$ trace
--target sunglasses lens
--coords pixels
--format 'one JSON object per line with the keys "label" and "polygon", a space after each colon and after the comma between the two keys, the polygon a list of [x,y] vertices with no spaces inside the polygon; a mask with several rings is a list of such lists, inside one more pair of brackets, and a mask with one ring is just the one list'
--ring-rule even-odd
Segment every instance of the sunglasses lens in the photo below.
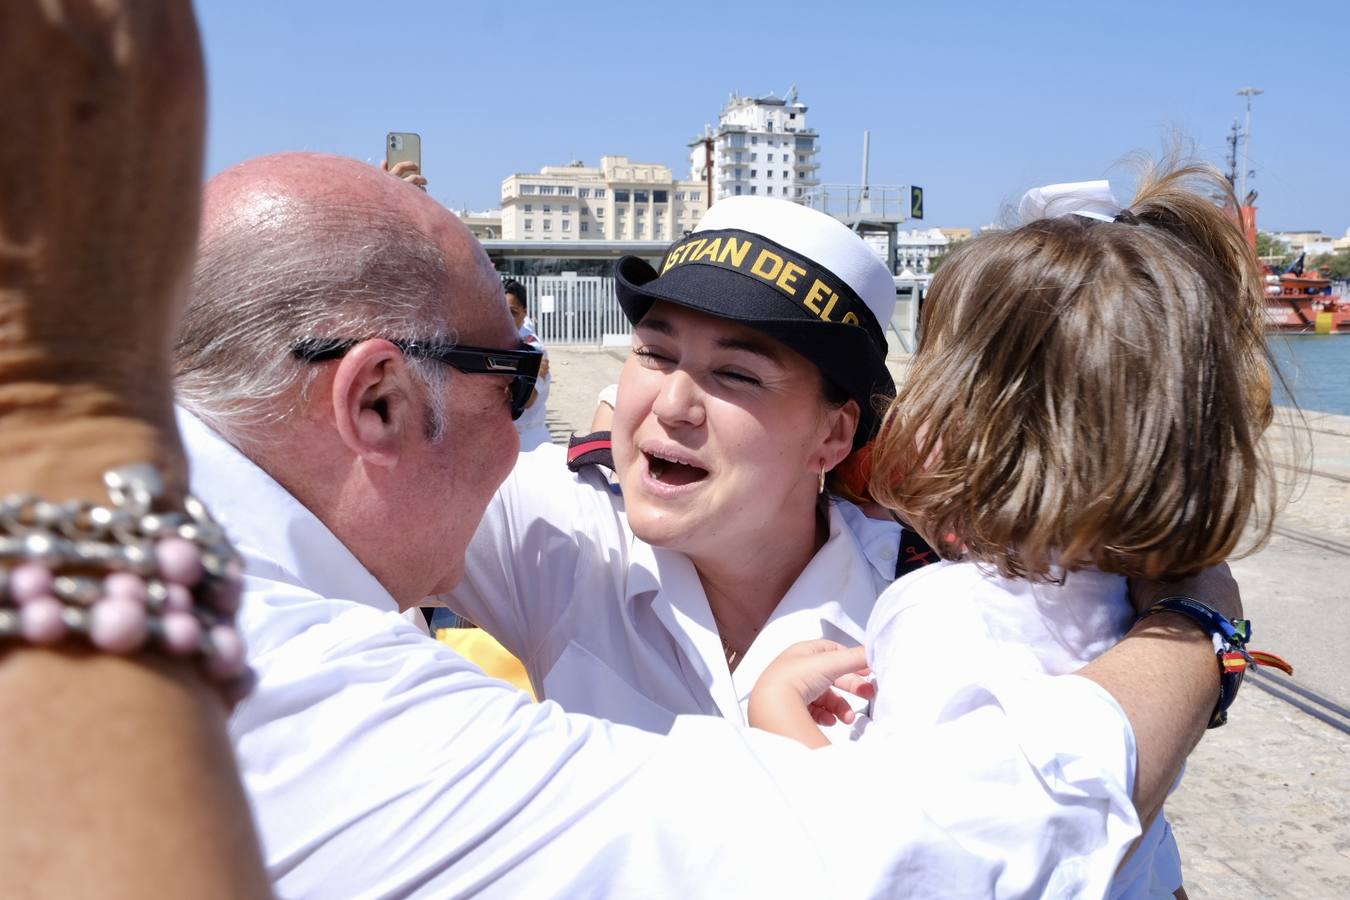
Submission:
{"label": "sunglasses lens", "polygon": [[523,413],[533,388],[533,380],[517,376],[512,380],[511,391],[511,412],[513,420],[518,420]]}

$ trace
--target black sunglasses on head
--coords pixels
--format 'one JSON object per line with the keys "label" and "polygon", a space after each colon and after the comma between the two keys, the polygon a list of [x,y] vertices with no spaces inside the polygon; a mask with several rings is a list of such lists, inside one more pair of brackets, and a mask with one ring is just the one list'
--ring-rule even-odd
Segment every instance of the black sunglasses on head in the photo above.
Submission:
{"label": "black sunglasses on head", "polygon": [[[436,360],[466,374],[490,374],[510,377],[511,416],[514,421],[521,416],[533,390],[543,356],[541,352],[521,341],[517,349],[493,349],[440,343],[389,339],[404,355]],[[319,362],[339,359],[364,339],[305,338],[291,345],[291,354],[306,362]]]}

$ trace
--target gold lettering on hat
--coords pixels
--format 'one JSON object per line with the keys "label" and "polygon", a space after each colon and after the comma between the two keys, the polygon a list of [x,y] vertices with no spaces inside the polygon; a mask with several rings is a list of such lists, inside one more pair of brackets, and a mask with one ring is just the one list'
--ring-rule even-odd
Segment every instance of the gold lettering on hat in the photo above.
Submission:
{"label": "gold lettering on hat", "polygon": [[860,320],[853,312],[847,312],[841,321],[845,324],[860,325]]}
{"label": "gold lettering on hat", "polygon": [[812,285],[803,301],[804,306],[815,314],[828,321],[828,314],[822,311],[819,305],[819,301],[827,297],[832,297],[828,308],[832,307],[836,296],[818,277]]}
{"label": "gold lettering on hat", "polygon": [[690,262],[696,262],[702,259],[708,259],[716,262],[718,252],[721,248],[722,238],[714,238],[700,251],[690,259]]}
{"label": "gold lettering on hat", "polygon": [[806,270],[802,267],[792,262],[788,262],[784,267],[781,275],[777,280],[777,286],[790,296],[796,296],[796,290],[793,286],[798,277],[805,274]]}
{"label": "gold lettering on hat", "polygon": [[[751,270],[753,274],[772,282],[776,279],[783,266],[784,261],[781,257],[767,249],[762,249]],[[764,264],[770,261],[774,264],[771,270],[764,270]]]}
{"label": "gold lettering on hat", "polygon": [[739,268],[743,266],[746,257],[752,245],[749,239],[738,243],[736,238],[728,236],[724,247],[717,261],[721,263],[726,263],[730,257],[733,266]]}

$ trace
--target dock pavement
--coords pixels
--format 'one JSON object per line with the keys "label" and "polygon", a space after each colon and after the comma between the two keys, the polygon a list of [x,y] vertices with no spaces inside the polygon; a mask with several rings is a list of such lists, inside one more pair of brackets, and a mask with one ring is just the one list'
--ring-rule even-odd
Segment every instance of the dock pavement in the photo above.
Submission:
{"label": "dock pavement", "polygon": [[[1272,445],[1286,477],[1288,500],[1276,520],[1275,533],[1262,550],[1232,563],[1254,631],[1252,646],[1280,653],[1296,667],[1293,684],[1342,708],[1340,712],[1282,688],[1280,673],[1248,679],[1225,727],[1208,732],[1190,758],[1184,778],[1165,808],[1181,849],[1187,890],[1192,900],[1247,898],[1305,898],[1309,900],[1350,897],[1350,735],[1289,703],[1288,697],[1346,727],[1350,723],[1344,709],[1350,705],[1350,417],[1310,413],[1297,423],[1286,413],[1273,426]],[[556,442],[565,443],[569,434],[587,432],[598,391],[617,380],[628,350],[550,347],[552,383],[547,421]],[[888,362],[896,376],[902,376],[908,360],[895,354]]]}

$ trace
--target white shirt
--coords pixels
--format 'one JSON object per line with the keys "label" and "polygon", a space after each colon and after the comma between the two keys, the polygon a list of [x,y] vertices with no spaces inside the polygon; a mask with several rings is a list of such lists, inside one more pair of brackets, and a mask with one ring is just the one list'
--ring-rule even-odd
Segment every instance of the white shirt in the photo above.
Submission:
{"label": "white shirt", "polygon": [[[708,600],[692,563],[685,554],[651,546],[633,535],[621,499],[596,466],[570,473],[562,449],[550,446],[520,456],[515,469],[490,503],[469,549],[462,583],[442,600],[458,613],[484,628],[521,660],[539,696],[553,699],[569,710],[665,733],[680,713],[712,714],[744,726],[749,696],[764,668],[794,642],[825,637],[849,646],[861,645],[875,598],[893,580],[901,528],[896,522],[867,519],[855,505],[841,500],[830,503],[829,538],[782,599],[733,672],[729,669]],[[848,739],[850,727],[840,725],[828,730],[833,740]]]}
{"label": "white shirt", "polygon": [[[275,890],[281,897],[629,897],[1098,896],[1138,827],[1129,801],[1135,752],[1127,719],[1107,693],[1086,679],[1037,677],[991,689],[988,702],[930,732],[924,742],[884,739],[816,751],[712,717],[679,717],[665,737],[566,713],[492,679],[400,618],[392,598],[325,526],[271,478],[196,419],[183,413],[180,421],[196,491],[226,528],[247,561],[241,623],[260,682],[231,718],[230,731]],[[963,839],[998,828],[996,846]],[[868,785],[866,797],[840,787],[844,778]],[[1115,797],[1109,804],[1075,803],[1083,795]],[[1074,840],[1044,841],[1051,832]]]}
{"label": "white shirt", "polygon": [[[973,686],[1038,673],[1061,675],[1075,672],[1117,643],[1136,620],[1123,577],[1092,570],[1069,572],[1061,585],[1006,578],[974,563],[941,562],[916,571],[895,582],[880,598],[868,626],[868,659],[878,680],[888,686],[877,693],[865,742],[875,729],[913,737],[927,727],[968,711],[970,703],[981,702]],[[1170,828],[1160,814],[1112,885],[1111,897],[1121,900],[1166,900],[1182,883],[1179,852]],[[922,685],[920,690],[906,689],[911,682]]]}

